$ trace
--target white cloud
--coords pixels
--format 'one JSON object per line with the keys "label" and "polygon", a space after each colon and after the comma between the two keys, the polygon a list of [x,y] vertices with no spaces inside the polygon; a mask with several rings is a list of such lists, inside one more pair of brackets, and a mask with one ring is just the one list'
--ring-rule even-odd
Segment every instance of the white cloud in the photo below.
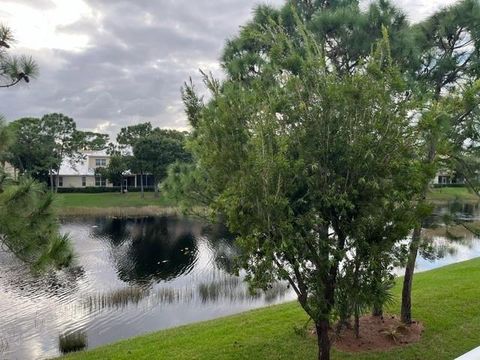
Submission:
{"label": "white cloud", "polygon": [[6,22],[14,31],[17,42],[17,46],[36,50],[41,49],[59,49],[73,51],[78,51],[86,48],[89,42],[89,38],[88,34],[76,33],[78,34],[62,32],[61,27],[67,26],[83,19],[94,17],[94,11],[82,0],[52,0],[50,4],[42,10],[30,3],[25,4],[20,1],[15,1],[7,0],[2,2],[0,13],[2,20]]}
{"label": "white cloud", "polygon": [[[200,83],[199,68],[218,76],[222,75],[219,60],[225,41],[236,34],[241,26],[251,17],[252,8],[263,0],[35,0],[1,0],[0,19],[13,29],[18,40],[15,51],[32,55],[40,63],[40,77],[27,86],[10,89],[2,92],[2,102],[8,105],[0,110],[11,120],[24,116],[39,116],[51,112],[61,112],[75,118],[80,128],[97,129],[111,133],[126,125],[149,120],[156,126],[185,129],[187,123],[180,97],[180,87],[190,76]],[[394,4],[403,9],[411,21],[419,21],[439,8],[452,4],[456,0],[393,0]],[[266,0],[269,5],[281,5],[285,0]]]}

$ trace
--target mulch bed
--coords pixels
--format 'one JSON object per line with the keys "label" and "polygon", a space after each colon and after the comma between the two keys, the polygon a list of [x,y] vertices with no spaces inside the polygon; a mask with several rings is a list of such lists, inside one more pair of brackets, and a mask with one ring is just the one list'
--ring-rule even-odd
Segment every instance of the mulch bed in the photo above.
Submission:
{"label": "mulch bed", "polygon": [[356,338],[353,328],[349,329],[345,328],[341,331],[340,336],[334,336],[333,342],[333,346],[340,351],[349,352],[382,351],[411,344],[420,341],[424,328],[421,323],[415,322],[407,326],[402,323],[399,318],[392,316],[377,317],[369,316],[365,316],[360,319],[360,337]]}

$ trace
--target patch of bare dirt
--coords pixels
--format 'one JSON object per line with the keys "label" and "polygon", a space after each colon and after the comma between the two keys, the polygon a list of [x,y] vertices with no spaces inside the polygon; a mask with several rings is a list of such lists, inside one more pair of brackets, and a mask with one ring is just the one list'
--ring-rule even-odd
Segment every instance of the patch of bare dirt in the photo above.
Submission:
{"label": "patch of bare dirt", "polygon": [[360,338],[356,337],[353,328],[344,328],[341,332],[339,336],[333,336],[334,347],[341,351],[350,352],[383,351],[411,344],[420,341],[424,328],[421,323],[415,322],[408,326],[403,324],[400,319],[394,316],[375,317],[371,316],[365,316],[360,319]]}

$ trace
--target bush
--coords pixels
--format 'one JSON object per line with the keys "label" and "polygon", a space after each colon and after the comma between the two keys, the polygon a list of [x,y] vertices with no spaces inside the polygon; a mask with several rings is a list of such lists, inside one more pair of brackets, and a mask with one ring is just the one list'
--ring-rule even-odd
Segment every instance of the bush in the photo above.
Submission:
{"label": "bush", "polygon": [[[70,188],[62,188],[58,187],[58,193],[112,193],[116,192],[120,193],[121,190],[120,187],[92,187]],[[128,188],[128,192],[139,192],[142,190],[139,188],[135,188],[131,187],[133,188]],[[154,191],[154,187],[150,186],[148,187],[144,187],[144,191],[147,192],[152,192]]]}

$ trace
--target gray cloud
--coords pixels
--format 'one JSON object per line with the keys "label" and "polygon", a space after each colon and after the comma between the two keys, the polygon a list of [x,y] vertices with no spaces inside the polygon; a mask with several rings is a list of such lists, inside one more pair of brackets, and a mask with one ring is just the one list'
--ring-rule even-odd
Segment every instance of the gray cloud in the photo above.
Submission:
{"label": "gray cloud", "polygon": [[[49,112],[62,112],[76,119],[81,128],[95,129],[102,124],[112,134],[117,132],[120,127],[142,121],[151,121],[155,126],[185,128],[186,122],[180,99],[180,86],[191,76],[198,80],[198,68],[221,75],[218,59],[226,39],[235,35],[241,25],[247,21],[257,0],[135,0],[85,0],[97,16],[85,18],[71,25],[58,27],[57,32],[67,34],[85,34],[90,40],[88,47],[80,51],[17,49],[32,55],[38,60],[41,71],[40,77],[29,85],[3,91],[0,111],[12,120],[24,116],[40,116]],[[397,0],[399,5],[413,14],[413,21],[419,13],[423,16],[436,7],[431,0]],[[50,1],[17,0],[20,3],[41,9],[52,6]],[[270,0],[268,4],[277,5],[282,4],[284,0]],[[436,3],[446,4],[449,0],[444,0]]]}

